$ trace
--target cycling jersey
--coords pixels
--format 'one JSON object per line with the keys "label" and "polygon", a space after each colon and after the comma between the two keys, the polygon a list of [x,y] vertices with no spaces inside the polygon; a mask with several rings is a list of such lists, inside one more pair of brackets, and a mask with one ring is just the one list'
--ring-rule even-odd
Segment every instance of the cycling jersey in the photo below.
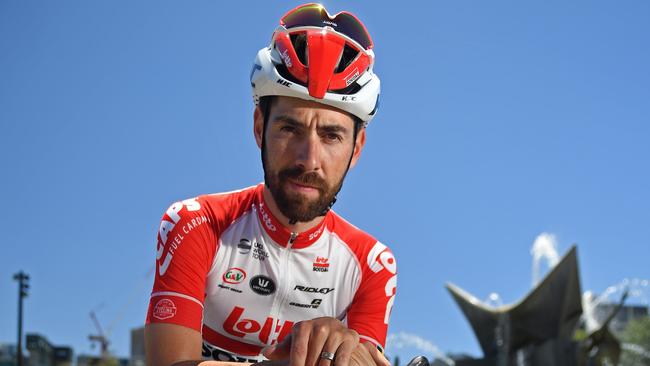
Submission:
{"label": "cycling jersey", "polygon": [[229,361],[258,361],[263,359],[261,348],[282,341],[296,322],[323,316],[335,317],[359,333],[361,339],[383,348],[396,289],[396,261],[386,246],[344,220],[332,211],[328,212],[320,224],[303,233],[291,233],[271,213],[264,200],[262,184],[239,191],[201,196],[172,204],[163,216],[159,229],[157,247],[157,270],[147,316],[147,323],[174,323],[202,332],[204,357]]}

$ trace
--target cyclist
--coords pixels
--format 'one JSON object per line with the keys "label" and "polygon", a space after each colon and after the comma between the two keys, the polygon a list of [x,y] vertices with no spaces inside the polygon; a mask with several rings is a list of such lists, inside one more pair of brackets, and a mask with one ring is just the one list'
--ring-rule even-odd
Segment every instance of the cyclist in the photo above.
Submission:
{"label": "cyclist", "polygon": [[163,215],[158,234],[156,275],[147,316],[146,345],[148,363],[153,365],[198,364],[201,358],[222,361],[255,362],[266,360],[292,366],[369,365],[390,366],[382,353],[396,288],[396,264],[393,255],[385,245],[347,222],[331,210],[348,170],[357,163],[366,140],[366,127],[377,111],[380,83],[373,71],[374,57],[372,40],[362,22],[348,11],[331,16],[320,4],[305,4],[290,11],[282,17],[269,45],[258,52],[250,77],[256,107],[254,113],[254,136],[260,149],[265,183],[233,192],[206,195],[173,203]]}

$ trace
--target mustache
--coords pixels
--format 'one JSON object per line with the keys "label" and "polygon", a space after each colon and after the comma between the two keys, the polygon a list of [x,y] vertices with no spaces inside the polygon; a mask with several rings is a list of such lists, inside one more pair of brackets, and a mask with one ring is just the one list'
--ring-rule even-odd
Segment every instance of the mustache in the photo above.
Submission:
{"label": "mustache", "polygon": [[281,170],[278,174],[278,176],[282,181],[290,179],[298,183],[316,188],[321,192],[325,191],[327,186],[325,181],[315,172],[305,173],[303,168],[298,166],[294,167]]}

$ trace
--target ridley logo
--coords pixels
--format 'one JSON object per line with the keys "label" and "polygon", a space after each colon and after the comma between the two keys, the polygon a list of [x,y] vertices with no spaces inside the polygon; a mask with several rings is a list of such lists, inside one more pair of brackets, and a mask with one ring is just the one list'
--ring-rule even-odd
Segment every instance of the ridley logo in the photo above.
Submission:
{"label": "ridley logo", "polygon": [[173,302],[169,299],[163,299],[158,301],[154,307],[153,316],[158,319],[163,320],[171,318],[175,316],[177,311],[177,308]]}
{"label": "ridley logo", "polygon": [[236,337],[243,338],[248,334],[254,334],[259,332],[258,339],[264,344],[269,344],[269,337],[277,335],[277,341],[280,342],[289,334],[294,323],[291,321],[284,321],[283,323],[271,317],[267,317],[263,325],[259,322],[253,319],[242,319],[245,309],[237,306],[235,306],[223,324],[223,328],[227,333]]}
{"label": "ridley logo", "polygon": [[328,258],[326,257],[316,257],[316,258],[313,264],[313,271],[318,272],[328,272],[329,268]]}
{"label": "ridley logo", "polygon": [[322,287],[324,288],[309,287],[298,285],[294,286],[294,290],[303,291],[301,292],[316,293],[327,294],[330,292],[334,291],[334,288],[330,288]]}
{"label": "ridley logo", "polygon": [[243,269],[233,267],[229,269],[223,274],[222,278],[224,282],[231,284],[237,284],[242,282],[246,277],[246,273]]}

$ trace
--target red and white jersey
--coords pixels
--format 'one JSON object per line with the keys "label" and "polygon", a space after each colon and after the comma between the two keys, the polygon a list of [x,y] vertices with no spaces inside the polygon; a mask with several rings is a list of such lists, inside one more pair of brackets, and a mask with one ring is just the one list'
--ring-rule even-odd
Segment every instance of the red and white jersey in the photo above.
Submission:
{"label": "red and white jersey", "polygon": [[172,204],[163,216],[159,229],[157,247],[157,270],[147,316],[147,323],[174,323],[200,331],[203,338],[203,355],[207,358],[238,361],[259,361],[262,348],[280,341],[289,334],[295,322],[325,316],[338,318],[358,332],[361,338],[383,348],[396,289],[396,261],[386,246],[330,211],[318,226],[301,233],[290,233],[269,211],[263,197],[263,183],[240,191],[202,196]]}

